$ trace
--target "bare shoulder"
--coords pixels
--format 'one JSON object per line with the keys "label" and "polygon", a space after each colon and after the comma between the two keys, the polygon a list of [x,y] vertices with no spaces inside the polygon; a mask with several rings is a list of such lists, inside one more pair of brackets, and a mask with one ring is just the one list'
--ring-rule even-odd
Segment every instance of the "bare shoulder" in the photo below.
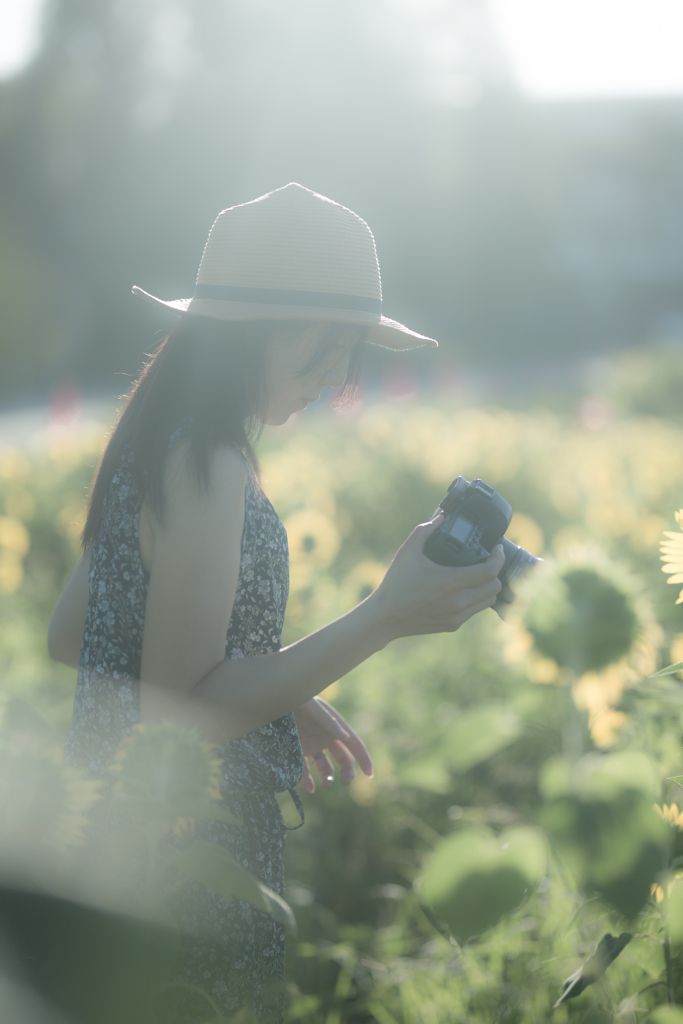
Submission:
{"label": "bare shoulder", "polygon": [[189,442],[184,441],[173,448],[169,455],[164,478],[165,495],[170,515],[185,511],[195,514],[201,511],[220,510],[224,513],[231,508],[235,509],[243,504],[248,468],[245,456],[233,445],[221,445],[213,448],[209,454],[207,486],[200,486],[191,460]]}

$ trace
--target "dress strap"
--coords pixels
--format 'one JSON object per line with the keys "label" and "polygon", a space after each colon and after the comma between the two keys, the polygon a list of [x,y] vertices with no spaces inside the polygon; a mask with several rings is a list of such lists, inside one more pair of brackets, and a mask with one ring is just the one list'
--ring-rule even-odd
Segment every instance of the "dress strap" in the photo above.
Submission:
{"label": "dress strap", "polygon": [[305,815],[303,805],[295,788],[289,788],[288,791],[298,812],[301,819],[300,823],[294,826],[289,826],[284,823],[284,819],[280,811],[283,827],[286,830],[293,831],[302,827],[305,823]]}

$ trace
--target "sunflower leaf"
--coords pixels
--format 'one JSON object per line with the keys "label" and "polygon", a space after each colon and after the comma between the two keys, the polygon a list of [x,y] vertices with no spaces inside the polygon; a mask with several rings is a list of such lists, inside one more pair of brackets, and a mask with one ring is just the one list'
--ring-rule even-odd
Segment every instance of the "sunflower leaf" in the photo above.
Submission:
{"label": "sunflower leaf", "polygon": [[647,677],[650,678],[657,678],[669,675],[671,675],[683,670],[683,660],[667,667],[663,668]]}

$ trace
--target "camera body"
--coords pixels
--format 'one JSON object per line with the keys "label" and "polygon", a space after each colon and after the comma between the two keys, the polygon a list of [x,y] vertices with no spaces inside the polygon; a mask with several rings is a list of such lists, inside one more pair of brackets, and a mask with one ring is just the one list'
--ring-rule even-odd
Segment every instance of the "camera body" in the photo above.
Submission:
{"label": "camera body", "polygon": [[469,482],[459,475],[451,484],[446,495],[434,514],[443,513],[444,521],[428,538],[423,549],[426,556],[436,563],[445,566],[469,566],[486,561],[495,545],[502,544],[505,562],[499,574],[502,588],[493,607],[498,610],[501,605],[510,604],[514,599],[511,584],[516,577],[542,561],[504,537],[512,516],[512,506],[491,486],[479,478]]}

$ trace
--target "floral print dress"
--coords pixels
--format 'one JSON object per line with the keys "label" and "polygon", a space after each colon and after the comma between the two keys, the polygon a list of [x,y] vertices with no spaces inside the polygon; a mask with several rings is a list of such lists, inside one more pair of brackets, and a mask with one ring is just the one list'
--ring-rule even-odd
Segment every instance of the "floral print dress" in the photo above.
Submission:
{"label": "floral print dress", "polygon": [[[119,462],[106,499],[102,527],[91,546],[88,603],[72,723],[66,749],[69,762],[106,782],[117,747],[139,720],[139,680],[148,580],[140,558],[138,531],[142,496],[133,472],[132,454],[126,453]],[[178,911],[182,932],[180,953],[172,979],[188,986],[174,986],[163,1020],[195,1024],[213,1016],[206,999],[195,988],[205,991],[226,1017],[247,1006],[260,1024],[278,1024],[283,1016],[284,930],[273,918],[242,901],[225,899],[195,882],[185,889]],[[275,793],[289,790],[301,810],[293,788],[301,779],[304,762],[293,713],[289,714],[219,748],[216,755],[223,760],[221,791],[227,807],[241,823],[230,825],[213,820],[198,824],[195,837],[218,843],[275,892],[284,895],[284,824]],[[249,469],[245,495],[245,514],[238,585],[226,640],[226,658],[245,658],[279,650],[289,581],[287,534],[278,516]],[[185,431],[178,430],[171,440],[174,444]]]}

